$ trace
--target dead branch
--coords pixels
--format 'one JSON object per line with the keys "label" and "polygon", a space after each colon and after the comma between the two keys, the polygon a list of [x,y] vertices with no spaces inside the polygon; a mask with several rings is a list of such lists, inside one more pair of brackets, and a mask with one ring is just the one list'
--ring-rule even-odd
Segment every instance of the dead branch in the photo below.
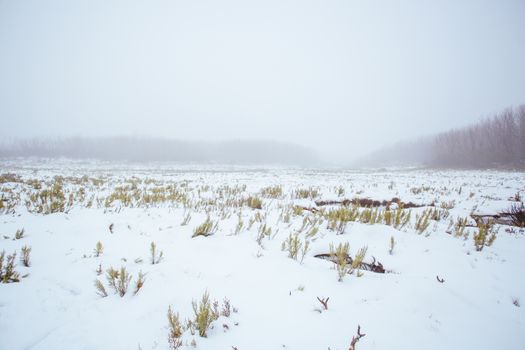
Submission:
{"label": "dead branch", "polygon": [[329,297],[324,299],[320,299],[318,296],[317,299],[323,306],[324,310],[328,310],[328,305]]}
{"label": "dead branch", "polygon": [[359,340],[367,334],[362,334],[360,330],[360,325],[358,325],[357,334],[357,335],[353,337],[350,345],[349,350],[354,350],[356,349],[356,345]]}

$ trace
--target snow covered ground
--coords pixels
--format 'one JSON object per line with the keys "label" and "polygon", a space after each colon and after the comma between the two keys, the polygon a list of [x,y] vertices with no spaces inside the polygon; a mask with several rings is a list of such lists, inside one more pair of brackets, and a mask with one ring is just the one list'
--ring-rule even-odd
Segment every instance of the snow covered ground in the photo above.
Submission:
{"label": "snow covered ground", "polygon": [[[0,349],[169,349],[168,307],[179,314],[182,322],[195,318],[191,300],[199,301],[205,291],[221,304],[226,297],[234,307],[229,317],[220,314],[204,337],[184,326],[181,348],[250,350],[257,349],[348,349],[359,325],[364,336],[356,344],[355,349],[525,349],[525,232],[516,227],[495,224],[496,240],[477,252],[473,237],[479,230],[470,214],[496,214],[515,204],[516,193],[525,198],[525,174],[517,172],[398,169],[375,171],[247,167],[221,165],[117,164],[98,162],[23,160],[0,161],[0,251],[17,254],[15,270],[22,276],[17,283],[0,283]],[[354,205],[316,205],[320,201],[366,198],[389,201],[393,198],[426,206],[404,209],[411,217],[405,226],[366,221],[360,216],[343,224],[329,215],[342,208],[353,209]],[[365,262],[379,261],[388,272],[377,273],[359,268],[339,281],[334,263],[314,256],[330,252],[330,244],[349,243],[351,257],[366,246]],[[108,268],[125,268],[133,276],[127,293],[121,298],[109,285],[106,277]],[[290,237],[309,247],[303,259],[292,259],[282,245]],[[192,238],[195,231],[208,218],[217,225],[210,235]],[[158,264],[150,264],[152,241],[164,255]],[[31,247],[29,268],[19,260],[23,246]],[[135,281],[140,271],[146,275],[143,287],[134,295]],[[105,286],[108,297],[99,296],[93,282],[97,279]],[[435,210],[422,231],[416,223],[431,210]],[[262,210],[250,201],[249,197],[262,200]],[[97,258],[94,250],[98,241],[104,248]],[[317,298],[329,298],[327,311]],[[458,225],[458,218],[467,218],[465,226]],[[16,231],[24,229],[23,237],[16,239]],[[391,204],[390,212],[395,212],[397,204]],[[385,216],[386,206],[377,209]],[[368,208],[356,208],[359,214]],[[392,238],[395,244],[390,254]]]}

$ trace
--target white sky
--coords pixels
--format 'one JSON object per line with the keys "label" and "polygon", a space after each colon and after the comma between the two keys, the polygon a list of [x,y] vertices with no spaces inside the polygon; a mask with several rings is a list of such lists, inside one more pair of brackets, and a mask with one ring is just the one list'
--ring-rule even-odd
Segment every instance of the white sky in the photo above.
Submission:
{"label": "white sky", "polygon": [[468,124],[508,106],[525,103],[525,1],[329,1],[273,1],[178,1],[172,0],[74,1],[0,0],[0,137],[137,135],[195,139],[261,138],[292,142],[312,147],[329,159],[350,159],[388,143]]}

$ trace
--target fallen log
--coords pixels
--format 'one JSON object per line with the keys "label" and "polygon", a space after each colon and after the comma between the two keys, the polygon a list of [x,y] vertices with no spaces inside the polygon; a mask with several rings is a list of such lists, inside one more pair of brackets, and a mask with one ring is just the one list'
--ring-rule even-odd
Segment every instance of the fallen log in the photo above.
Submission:
{"label": "fallen log", "polygon": [[418,204],[411,202],[402,202],[399,198],[395,197],[388,201],[386,200],[379,201],[368,198],[360,198],[337,200],[316,201],[315,203],[317,206],[336,205],[340,205],[347,206],[351,204],[356,205],[363,207],[374,207],[372,208],[383,206],[389,208],[391,204],[395,203],[399,206],[406,209],[412,208],[416,208],[428,206],[434,206],[434,203],[428,204]]}
{"label": "fallen log", "polygon": [[470,215],[472,219],[476,222],[481,222],[485,224],[490,221],[491,221],[497,224],[506,225],[512,225],[512,220],[511,216],[506,214],[507,213],[502,213],[498,214],[472,214]]}

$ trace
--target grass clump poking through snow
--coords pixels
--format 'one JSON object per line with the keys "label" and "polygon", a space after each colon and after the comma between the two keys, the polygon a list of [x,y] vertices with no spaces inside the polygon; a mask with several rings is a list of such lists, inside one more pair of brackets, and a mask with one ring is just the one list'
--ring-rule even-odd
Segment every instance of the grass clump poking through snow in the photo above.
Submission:
{"label": "grass clump poking through snow", "polygon": [[30,259],[31,247],[25,246],[24,245],[21,249],[21,260],[22,264],[26,267],[29,267],[30,265]]}
{"label": "grass clump poking through snow", "polygon": [[156,244],[153,242],[151,242],[150,247],[151,259],[151,264],[155,265],[156,264],[160,263],[160,262],[163,258],[163,251],[158,252]]}
{"label": "grass clump poking through snow", "polygon": [[209,216],[202,224],[195,228],[192,238],[199,236],[208,236],[212,235],[217,231],[218,227],[218,222],[213,222]]}
{"label": "grass clump poking through snow", "polygon": [[[16,252],[6,257],[5,255],[5,251],[0,252],[0,283],[11,283],[20,281],[20,276],[18,272],[14,270],[16,257]],[[4,261],[5,258],[5,263]]]}
{"label": "grass clump poking through snow", "polygon": [[207,337],[207,332],[211,325],[213,321],[217,320],[219,316],[219,312],[213,308],[207,290],[203,295],[200,302],[192,301],[192,305],[195,316],[193,323],[195,327],[199,332],[199,336],[203,337]]}
{"label": "grass clump poking through snow", "polygon": [[177,349],[183,345],[181,338],[183,333],[183,328],[180,321],[178,313],[173,312],[170,305],[167,315],[169,326],[168,341],[170,349],[173,350]]}
{"label": "grass clump poking through snow", "polygon": [[485,223],[480,220],[477,223],[478,228],[478,232],[474,234],[473,238],[476,251],[482,251],[485,246],[491,246],[495,240],[497,231],[494,226],[494,221],[489,221]]}

